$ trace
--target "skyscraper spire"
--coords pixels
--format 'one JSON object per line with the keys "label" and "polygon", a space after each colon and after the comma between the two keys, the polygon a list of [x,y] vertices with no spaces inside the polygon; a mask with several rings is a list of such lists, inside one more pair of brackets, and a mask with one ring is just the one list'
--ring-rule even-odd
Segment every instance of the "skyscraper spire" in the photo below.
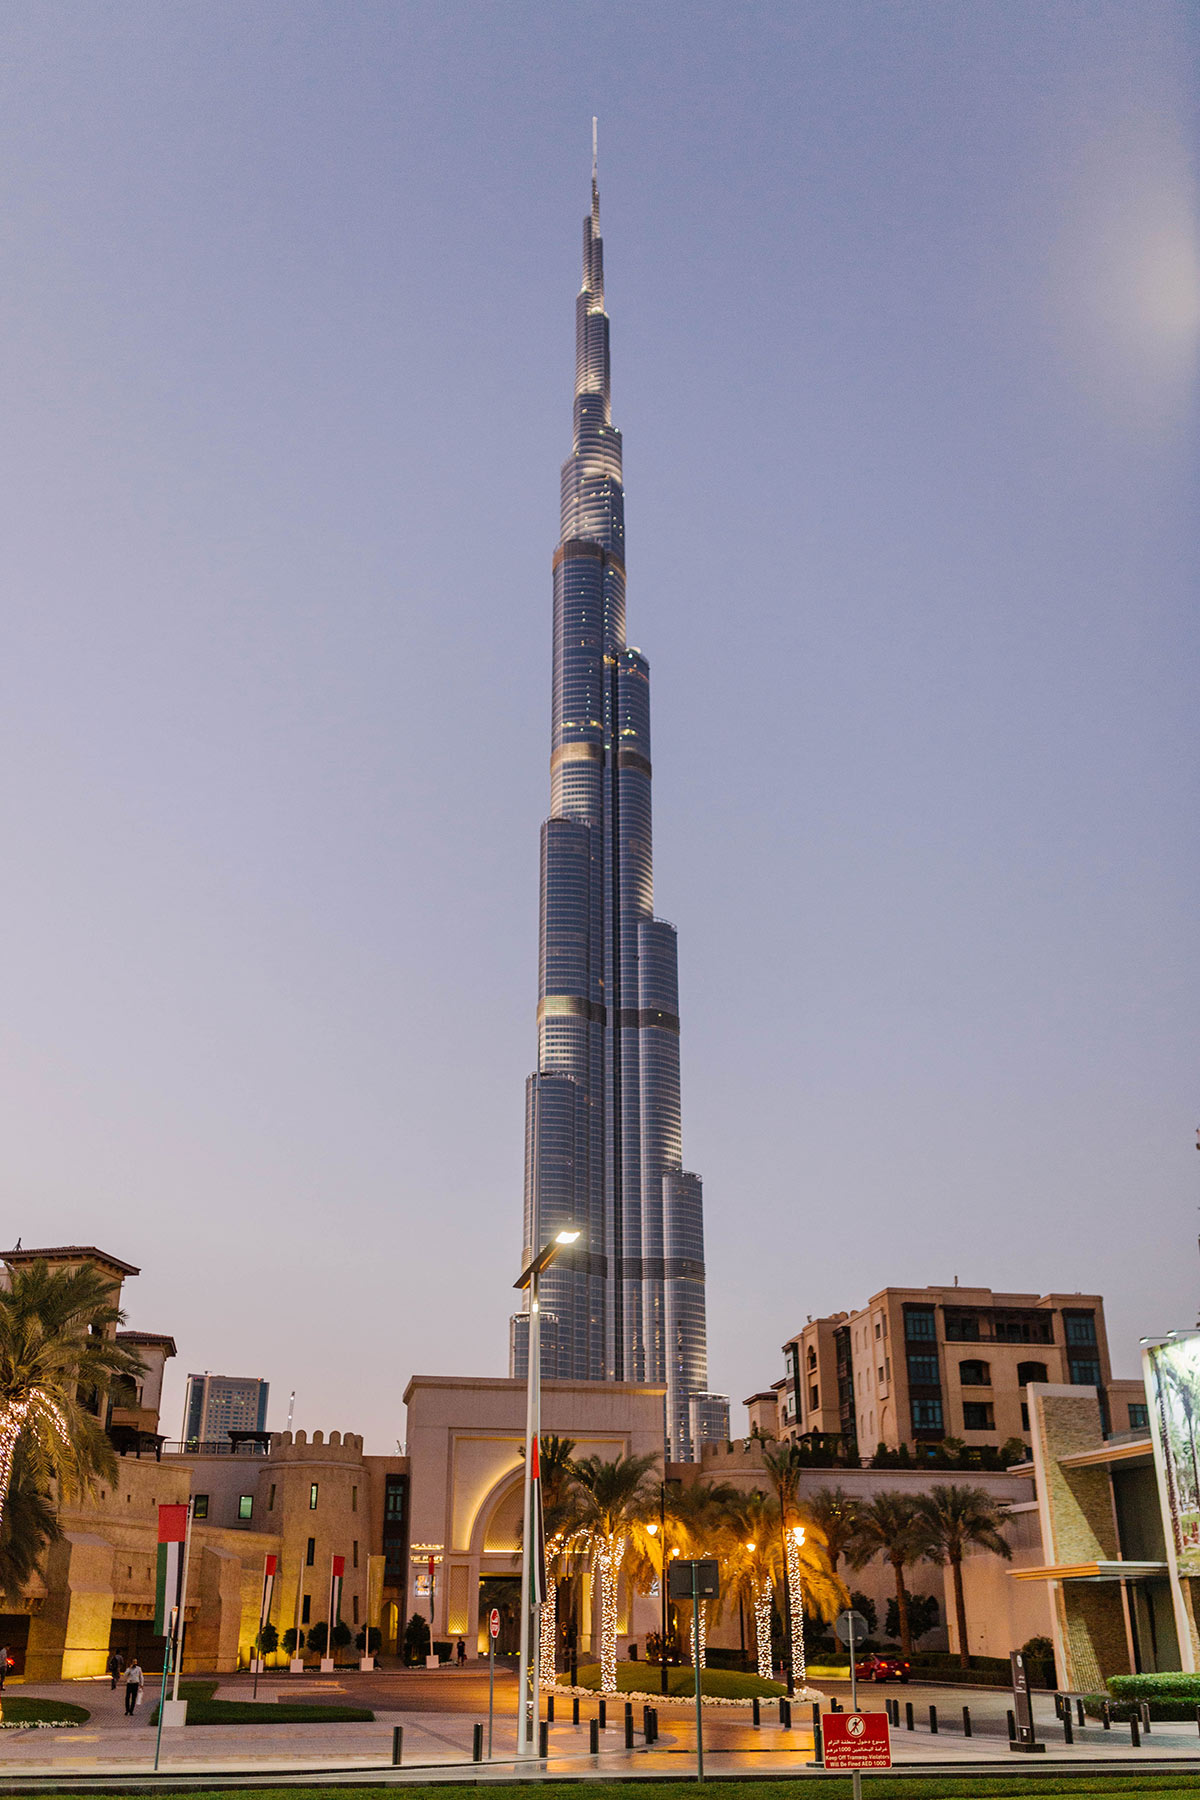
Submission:
{"label": "skyscraper spire", "polygon": [[[537,1071],[527,1082],[524,1262],[566,1224],[581,1229],[580,1245],[548,1268],[541,1282],[542,1375],[547,1378],[664,1383],[667,1390],[667,1433],[673,1458],[697,1458],[702,1440],[728,1436],[728,1403],[708,1393],[701,1181],[682,1167],[676,931],[653,913],[649,663],[625,642],[625,540],[621,434],[611,421],[609,334],[599,217],[596,122],[593,118],[592,206],[583,226],[583,280],[576,301],[576,363],[572,450],[561,470],[561,537],[553,559],[551,814],[542,827]],[[523,1376],[527,1362],[527,1320],[520,1314],[512,1321],[510,1368]]]}

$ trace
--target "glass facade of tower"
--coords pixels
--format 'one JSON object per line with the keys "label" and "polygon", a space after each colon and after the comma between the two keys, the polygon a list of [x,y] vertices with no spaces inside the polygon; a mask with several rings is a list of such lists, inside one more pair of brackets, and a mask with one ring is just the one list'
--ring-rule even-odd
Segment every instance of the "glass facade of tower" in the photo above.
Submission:
{"label": "glass facade of tower", "polygon": [[[708,1393],[701,1181],[682,1167],[676,935],[653,911],[649,664],[625,639],[625,541],[621,435],[611,421],[609,345],[597,187],[593,177],[592,210],[583,226],[583,283],[576,302],[576,361],[573,448],[561,472],[561,539],[554,555],[550,815],[542,829],[537,1072],[527,1080],[524,1260],[568,1223],[583,1235],[542,1277],[542,1358],[544,1378],[663,1382],[667,1387],[667,1432],[674,1459],[698,1457],[696,1398],[704,1401],[705,1435],[718,1429]],[[512,1322],[510,1369],[525,1375],[528,1342],[524,1319]]]}

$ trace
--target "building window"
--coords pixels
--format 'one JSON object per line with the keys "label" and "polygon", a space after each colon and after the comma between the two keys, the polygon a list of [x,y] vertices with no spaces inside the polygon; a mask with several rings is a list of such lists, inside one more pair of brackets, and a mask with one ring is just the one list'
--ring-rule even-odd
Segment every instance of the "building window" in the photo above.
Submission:
{"label": "building window", "polygon": [[352,1567],[357,1569],[359,1565],[359,1540],[353,1540],[352,1549]]}
{"label": "building window", "polygon": [[301,1620],[302,1624],[308,1624],[310,1621],[311,1603],[311,1597],[308,1595],[303,1595]]}
{"label": "building window", "polygon": [[1027,1403],[1021,1403],[1021,1418],[1023,1431],[1027,1431],[1030,1429],[1029,1410]]}
{"label": "building window", "polygon": [[917,1431],[941,1431],[943,1427],[942,1403],[940,1399],[913,1400],[912,1407],[913,1429]]}
{"label": "building window", "polygon": [[273,1510],[275,1505],[276,1489],[276,1484],[272,1483],[270,1487],[268,1506],[268,1510]]}
{"label": "building window", "polygon": [[1098,1386],[1101,1381],[1101,1371],[1099,1359],[1094,1357],[1086,1357],[1072,1356],[1069,1360],[1070,1382],[1075,1385],[1087,1385]]}
{"label": "building window", "polygon": [[199,1520],[207,1519],[209,1510],[209,1494],[196,1494],[193,1499],[193,1518]]}
{"label": "building window", "polygon": [[1128,1408],[1129,1425],[1131,1429],[1148,1429],[1148,1406],[1144,1403],[1129,1403]]}
{"label": "building window", "polygon": [[934,1341],[936,1337],[936,1322],[933,1308],[905,1307],[905,1325],[906,1337],[910,1340],[923,1341]]}
{"label": "building window", "polygon": [[994,1431],[995,1427],[993,1404],[985,1402],[963,1402],[964,1429],[971,1431]]}
{"label": "building window", "polygon": [[810,1371],[815,1370],[817,1366],[817,1355],[814,1347],[810,1345],[807,1354],[807,1366]]}
{"label": "building window", "polygon": [[880,1386],[885,1385],[885,1373],[884,1369],[881,1365],[877,1371],[877,1379]]}
{"label": "building window", "polygon": [[253,1504],[253,1496],[249,1494],[241,1494],[239,1498],[237,1515],[239,1520],[248,1520],[252,1518]]}
{"label": "building window", "polygon": [[1017,1377],[1018,1385],[1023,1387],[1032,1382],[1037,1383],[1045,1383],[1048,1379],[1047,1366],[1040,1362],[1027,1361],[1017,1364]]}
{"label": "building window", "polygon": [[980,1320],[978,1315],[973,1313],[946,1313],[945,1332],[948,1341],[972,1342],[979,1341],[981,1336]]}
{"label": "building window", "polygon": [[1066,1341],[1068,1345],[1081,1345],[1094,1346],[1097,1342],[1093,1312],[1064,1312],[1063,1316]]}
{"label": "building window", "polygon": [[307,1541],[306,1559],[306,1566],[314,1566],[315,1562],[315,1537],[309,1537]]}
{"label": "building window", "polygon": [[317,1510],[319,1485],[315,1482],[310,1485],[309,1510]]}
{"label": "building window", "polygon": [[982,1360],[964,1360],[959,1363],[959,1373],[960,1383],[964,1386],[991,1386],[990,1365]]}
{"label": "building window", "polygon": [[351,1490],[351,1512],[357,1512],[357,1503],[358,1489],[357,1485],[352,1485]]}
{"label": "building window", "polygon": [[910,1383],[918,1385],[939,1385],[939,1371],[937,1355],[908,1354],[908,1371]]}
{"label": "building window", "polygon": [[875,1339],[880,1340],[882,1333],[881,1323],[877,1320],[875,1323]]}
{"label": "building window", "polygon": [[819,1409],[819,1387],[815,1384],[810,1387],[810,1392],[809,1396],[810,1402],[810,1410],[815,1411]]}
{"label": "building window", "polygon": [[353,1612],[353,1621],[356,1625],[359,1621],[359,1597],[355,1595],[352,1602]]}

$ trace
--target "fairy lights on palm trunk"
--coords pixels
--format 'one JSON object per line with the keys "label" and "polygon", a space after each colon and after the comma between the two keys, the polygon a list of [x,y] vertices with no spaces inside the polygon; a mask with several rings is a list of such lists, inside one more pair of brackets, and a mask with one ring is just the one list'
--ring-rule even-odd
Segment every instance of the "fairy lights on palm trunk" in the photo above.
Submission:
{"label": "fairy lights on palm trunk", "polygon": [[0,1521],[2,1521],[10,1485],[16,1448],[21,1434],[36,1411],[46,1416],[62,1444],[66,1445],[69,1440],[68,1428],[64,1416],[56,1404],[41,1389],[31,1389],[25,1399],[10,1401],[0,1416]]}
{"label": "fairy lights on palm trunk", "polygon": [[806,1666],[803,1621],[803,1592],[801,1580],[799,1550],[805,1539],[804,1527],[798,1525],[789,1529],[785,1534],[786,1573],[791,1619],[791,1654],[793,1678],[797,1684],[806,1685]]}
{"label": "fairy lights on palm trunk", "polygon": [[696,1614],[694,1610],[689,1627],[692,1664],[703,1671],[706,1667],[707,1629],[707,1602],[701,1601],[698,1608],[699,1626],[699,1645],[697,1654],[696,1631]]}
{"label": "fairy lights on palm trunk", "polygon": [[770,1680],[773,1674],[771,1627],[772,1601],[772,1582],[768,1579],[762,1582],[754,1581],[752,1589],[757,1652],[758,1672],[761,1679]]}
{"label": "fairy lights on palm trunk", "polygon": [[553,1688],[556,1684],[557,1618],[557,1585],[552,1572],[554,1562],[563,1547],[564,1539],[560,1535],[553,1537],[546,1546],[546,1558],[548,1570],[545,1601],[540,1605],[540,1638],[539,1677],[542,1688]]}
{"label": "fairy lights on palm trunk", "polygon": [[600,1653],[601,1691],[607,1694],[617,1692],[616,1665],[617,1641],[617,1592],[619,1573],[626,1546],[624,1535],[605,1541],[597,1540],[594,1557],[594,1569],[600,1587]]}

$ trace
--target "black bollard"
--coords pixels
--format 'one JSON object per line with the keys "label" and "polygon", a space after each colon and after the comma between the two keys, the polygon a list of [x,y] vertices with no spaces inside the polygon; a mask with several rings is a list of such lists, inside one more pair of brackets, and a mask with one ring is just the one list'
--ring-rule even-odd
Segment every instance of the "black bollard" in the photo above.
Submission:
{"label": "black bollard", "polygon": [[1077,1698],[1076,1702],[1077,1714],[1077,1723],[1080,1729],[1084,1729],[1086,1722],[1084,1702],[1082,1698]]}
{"label": "black bollard", "polygon": [[659,1735],[659,1728],[657,1706],[650,1709],[652,1732],[652,1741],[657,1742]]}
{"label": "black bollard", "polygon": [[[1106,1699],[1102,1702],[1101,1714],[1101,1718],[1103,1729],[1107,1731],[1111,1729],[1111,1709],[1110,1702]],[[1198,1716],[1198,1724],[1200,1724],[1200,1706],[1197,1710]]]}
{"label": "black bollard", "polygon": [[572,1724],[577,1726],[580,1722],[580,1700],[578,1695],[574,1695],[572,1701]]}
{"label": "black bollard", "polygon": [[1141,1722],[1143,1733],[1148,1736],[1151,1731],[1151,1723],[1149,1702],[1145,1701],[1141,1705]]}
{"label": "black bollard", "polygon": [[1062,1718],[1065,1745],[1074,1744],[1070,1704],[1068,1704],[1063,1713]]}
{"label": "black bollard", "polygon": [[823,1753],[823,1735],[819,1702],[813,1702],[812,1707],[814,1751],[814,1764],[818,1767],[822,1767],[824,1762]]}
{"label": "black bollard", "polygon": [[905,1726],[908,1731],[912,1731],[915,1729],[914,1710],[913,1702],[906,1702],[905,1707]]}
{"label": "black bollard", "polygon": [[781,1711],[781,1722],[784,1728],[788,1730],[792,1729],[792,1712],[790,1700],[785,1698],[780,1701]]}
{"label": "black bollard", "polygon": [[1198,1730],[1200,1730],[1200,1706],[1197,1706],[1196,1713],[1197,1722]]}
{"label": "black bollard", "polygon": [[831,1710],[836,1713],[841,1713],[843,1709],[839,1701],[835,1698],[831,1700]]}
{"label": "black bollard", "polygon": [[752,1723],[755,1728],[761,1727],[761,1711],[760,1700],[758,1696],[754,1696],[752,1700]]}
{"label": "black bollard", "polygon": [[392,1757],[392,1766],[400,1766],[402,1762],[403,1740],[403,1727],[398,1726],[393,1728]]}
{"label": "black bollard", "polygon": [[931,1704],[929,1708],[929,1727],[930,1733],[936,1735],[938,1732],[938,1723],[936,1706]]}
{"label": "black bollard", "polygon": [[538,1727],[538,1755],[540,1759],[547,1759],[549,1746],[548,1733],[549,1728],[547,1720],[540,1720]]}
{"label": "black bollard", "polygon": [[962,1709],[963,1733],[964,1737],[970,1738],[972,1735],[972,1725],[969,1706],[964,1705]]}
{"label": "black bollard", "polygon": [[1140,1736],[1136,1712],[1130,1718],[1131,1747],[1138,1747],[1140,1744]]}
{"label": "black bollard", "polygon": [[1007,1711],[1007,1721],[1008,1735],[1010,1742],[1017,1742],[1017,1733],[1015,1715],[1011,1709]]}
{"label": "black bollard", "polygon": [[555,1718],[555,1697],[553,1693],[548,1693],[546,1703],[546,1719],[548,1723],[553,1723]]}
{"label": "black bollard", "polygon": [[478,1722],[473,1725],[473,1739],[472,1758],[476,1763],[483,1761],[483,1725]]}
{"label": "black bollard", "polygon": [[778,1702],[778,1714],[780,1726],[783,1726],[785,1717],[785,1709],[786,1703],[785,1698],[781,1696]]}
{"label": "black bollard", "polygon": [[598,1724],[601,1731],[605,1731],[607,1726],[606,1713],[606,1701],[603,1697],[599,1699],[598,1708]]}
{"label": "black bollard", "polygon": [[599,1751],[599,1726],[597,1718],[593,1717],[589,1721],[589,1753],[596,1756]]}

